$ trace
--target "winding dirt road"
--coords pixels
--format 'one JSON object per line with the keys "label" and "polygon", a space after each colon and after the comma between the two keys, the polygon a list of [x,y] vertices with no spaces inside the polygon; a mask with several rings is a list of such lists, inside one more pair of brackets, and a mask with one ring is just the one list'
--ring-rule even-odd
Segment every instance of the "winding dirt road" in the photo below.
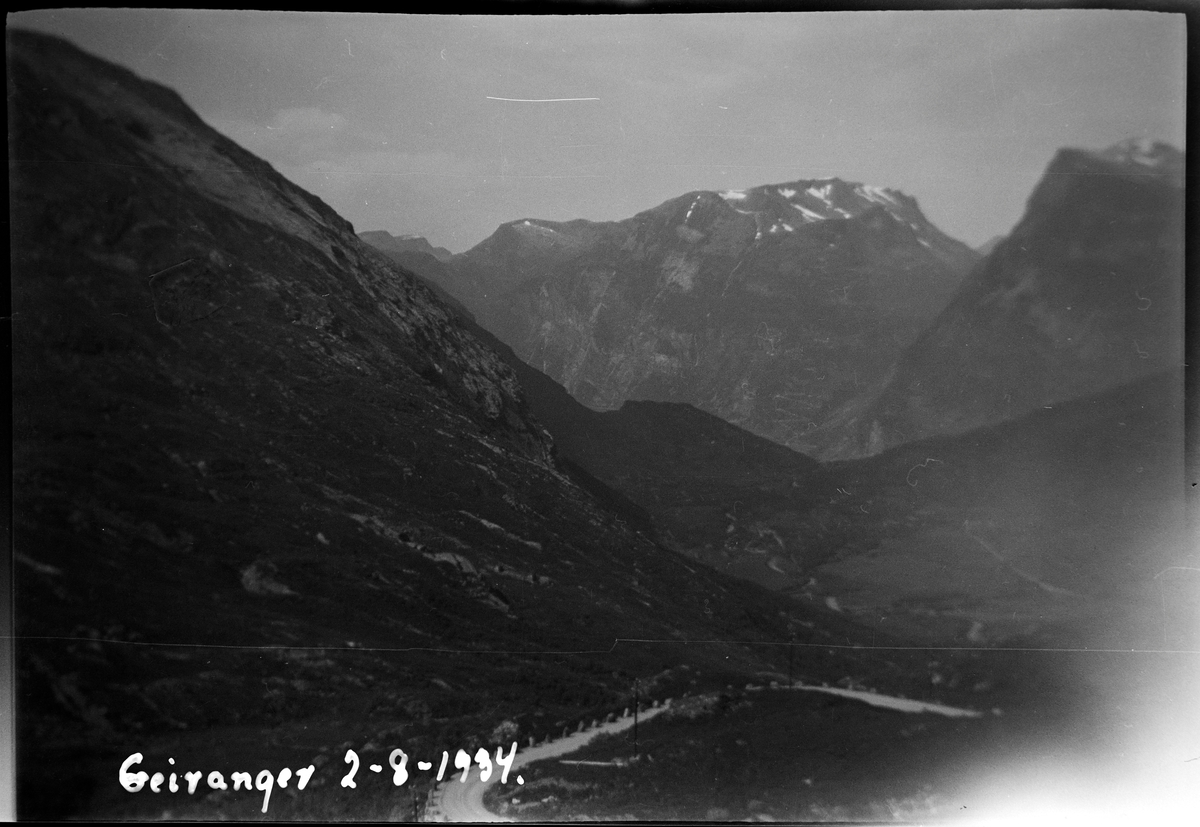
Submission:
{"label": "winding dirt road", "polygon": [[[439,784],[431,796],[425,819],[437,822],[498,822],[513,821],[494,814],[484,807],[483,798],[487,789],[500,781],[500,768],[496,767],[487,782],[480,780],[480,767],[473,766],[464,782],[460,771]],[[586,731],[573,733],[564,738],[518,752],[509,773],[508,784],[516,786],[520,768],[536,761],[563,756],[581,748],[601,733],[614,734],[632,728],[635,719],[631,715]],[[669,708],[669,701],[661,706],[639,712],[639,721],[649,720]]]}
{"label": "winding dirt road", "polygon": [[797,690],[821,692],[854,699],[875,706],[911,713],[930,712],[951,717],[968,717],[973,718],[982,717],[982,712],[935,703],[879,694],[872,692],[831,687],[821,687],[799,684],[791,688]]}
{"label": "winding dirt road", "polygon": [[[500,768],[496,766],[487,782],[480,780],[480,768],[474,765],[464,782],[459,771],[435,788],[426,809],[426,820],[438,822],[500,822],[513,821],[490,812],[483,806],[483,798],[487,789],[500,781]],[[558,740],[517,752],[507,782],[516,786],[520,768],[536,761],[559,757],[580,749],[601,733],[619,733],[632,727],[634,718],[630,717],[599,725],[594,729],[574,733]],[[821,692],[854,699],[872,705],[910,713],[930,712],[951,717],[981,717],[981,712],[928,702],[879,694],[865,691],[797,684],[791,690]],[[661,706],[640,712],[639,719],[645,722],[669,708],[669,701]],[[787,686],[770,688],[787,690]],[[760,691],[769,687],[754,687]]]}

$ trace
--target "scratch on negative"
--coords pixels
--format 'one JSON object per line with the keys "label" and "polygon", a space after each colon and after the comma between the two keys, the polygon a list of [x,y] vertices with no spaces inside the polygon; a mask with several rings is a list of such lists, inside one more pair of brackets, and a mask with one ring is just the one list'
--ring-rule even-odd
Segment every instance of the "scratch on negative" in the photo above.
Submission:
{"label": "scratch on negative", "polygon": [[1162,575],[1174,570],[1187,571],[1200,571],[1200,568],[1195,567],[1177,566],[1171,566],[1157,573],[1152,579],[1156,579]]}
{"label": "scratch on negative", "polygon": [[490,96],[486,96],[486,99],[507,102],[566,102],[589,101],[598,101],[601,99],[597,97],[571,98],[549,99],[515,99]]}
{"label": "scratch on negative", "polygon": [[727,280],[721,295],[723,298],[731,282],[733,276],[740,267],[743,262],[743,259],[739,259],[727,278]]}
{"label": "scratch on negative", "polygon": [[194,258],[189,258],[189,259],[163,269],[151,275],[147,278],[148,282],[152,281],[155,278],[168,272],[183,266],[195,260]]}
{"label": "scratch on negative", "polygon": [[910,486],[915,487],[918,481],[912,479],[911,475],[912,471],[921,468],[927,467],[930,462],[936,462],[940,463],[943,461],[933,458],[926,458],[923,462],[913,466],[906,475],[906,481]]}

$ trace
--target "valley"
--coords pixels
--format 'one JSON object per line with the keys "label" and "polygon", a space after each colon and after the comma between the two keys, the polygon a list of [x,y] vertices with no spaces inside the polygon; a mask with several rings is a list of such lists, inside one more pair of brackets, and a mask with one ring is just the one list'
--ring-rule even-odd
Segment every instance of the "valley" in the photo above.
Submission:
{"label": "valley", "polygon": [[[1051,162],[1014,231],[980,252],[940,231],[902,191],[825,176],[733,190],[694,190],[614,221],[513,219],[461,254],[397,229],[360,232],[331,206],[207,123],[176,91],[47,34],[8,29],[13,335],[13,562],[17,815],[23,820],[615,820],[956,821],[1063,802],[1098,814],[1186,804],[1200,724],[1187,692],[1199,675],[1200,589],[1184,458],[1182,154],[1163,143],[1127,142],[1104,151],[1062,150]],[[516,744],[508,781],[459,785],[453,760]],[[135,751],[146,773],[204,772],[191,791],[122,788],[117,771]],[[276,788],[220,789],[207,775],[266,771]],[[407,781],[393,781],[395,748],[408,756]]]}

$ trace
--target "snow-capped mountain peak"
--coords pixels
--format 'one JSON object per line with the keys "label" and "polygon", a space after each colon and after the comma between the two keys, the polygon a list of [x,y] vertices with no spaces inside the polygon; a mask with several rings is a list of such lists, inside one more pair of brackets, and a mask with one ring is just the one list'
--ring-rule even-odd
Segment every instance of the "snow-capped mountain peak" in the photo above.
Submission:
{"label": "snow-capped mountain peak", "polygon": [[[909,227],[921,237],[938,232],[921,213],[916,201],[898,190],[867,184],[846,181],[836,178],[804,179],[737,190],[726,190],[715,193],[729,207],[743,214],[754,216],[760,230],[758,238],[794,228],[825,221],[855,219],[873,210],[881,209],[893,218]],[[688,209],[688,220],[694,210]]]}

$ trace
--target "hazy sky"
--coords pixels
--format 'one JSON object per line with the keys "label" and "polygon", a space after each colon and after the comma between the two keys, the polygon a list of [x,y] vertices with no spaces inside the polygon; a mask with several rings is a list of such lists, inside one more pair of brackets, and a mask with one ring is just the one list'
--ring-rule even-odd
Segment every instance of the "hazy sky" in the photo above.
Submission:
{"label": "hazy sky", "polygon": [[[119,10],[32,11],[8,16],[8,24],[61,34],[85,49],[174,88],[204,118],[363,229],[420,234],[457,252],[478,243],[503,222],[524,217],[620,219],[692,190],[738,188],[805,178],[832,177],[898,188],[917,198],[931,221],[972,246],[1011,229],[1047,163],[1060,146],[1102,148],[1132,136],[1183,145],[1184,132],[1185,23],[1182,16],[1130,11],[985,11],[496,17]],[[491,99],[597,98],[534,103]]]}

